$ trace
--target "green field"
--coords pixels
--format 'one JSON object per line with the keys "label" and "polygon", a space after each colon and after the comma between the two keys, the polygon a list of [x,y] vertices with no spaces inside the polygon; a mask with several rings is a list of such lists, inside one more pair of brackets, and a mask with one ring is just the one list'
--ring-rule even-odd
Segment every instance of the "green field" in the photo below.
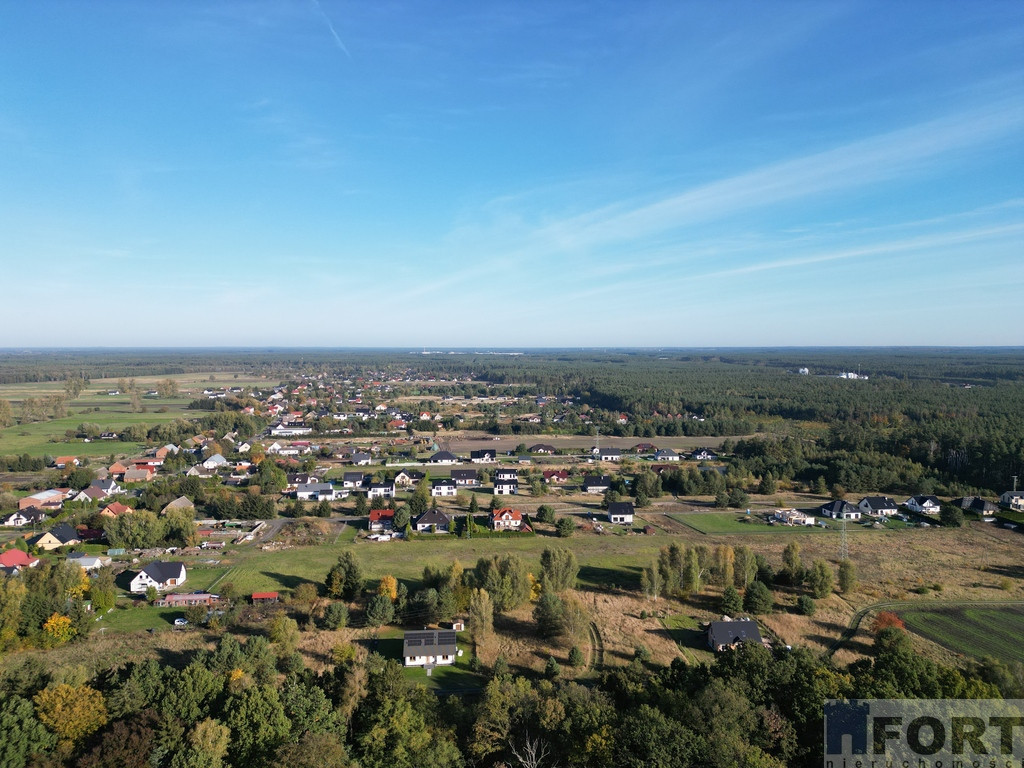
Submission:
{"label": "green field", "polygon": [[[743,514],[734,512],[718,512],[716,513],[699,513],[671,514],[671,518],[701,533],[712,535],[735,534],[800,534],[809,535],[830,530],[817,527],[777,525],[767,525],[761,518],[747,517]],[[848,530],[852,531],[859,528],[855,525],[849,525]]]}
{"label": "green field", "polygon": [[[34,457],[46,455],[72,455],[93,457],[137,453],[142,446],[116,441],[94,441],[86,444],[80,440],[67,441],[64,432],[75,429],[84,422],[96,424],[104,431],[119,432],[131,424],[143,423],[151,426],[181,418],[198,419],[209,412],[186,409],[195,395],[184,390],[200,390],[205,387],[266,385],[265,381],[248,378],[235,379],[231,371],[173,376],[183,394],[173,399],[142,397],[145,413],[133,413],[129,395],[108,396],[99,392],[116,387],[117,379],[93,380],[78,398],[67,404],[67,416],[59,419],[13,426],[0,430],[0,455],[20,455],[26,453]],[[63,382],[49,381],[0,385],[0,399],[10,401],[17,417],[20,401],[28,397],[42,397],[63,392]],[[154,387],[163,377],[137,377],[136,382],[145,390]],[[215,377],[215,382],[208,381],[211,375]]]}
{"label": "green field", "polygon": [[908,629],[954,652],[977,658],[991,656],[1004,662],[1021,661],[1024,656],[1020,640],[1024,635],[1024,607],[957,607],[952,608],[913,608],[899,611],[899,615],[904,621]]}

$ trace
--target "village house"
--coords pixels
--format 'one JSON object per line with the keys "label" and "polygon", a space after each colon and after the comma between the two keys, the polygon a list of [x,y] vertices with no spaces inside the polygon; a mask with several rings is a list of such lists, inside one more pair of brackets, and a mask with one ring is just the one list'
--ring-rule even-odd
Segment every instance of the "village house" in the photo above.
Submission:
{"label": "village house", "polygon": [[495,479],[493,483],[493,491],[494,495],[517,495],[519,485],[517,479]]}
{"label": "village house", "polygon": [[997,505],[980,497],[970,496],[954,499],[951,504],[965,511],[973,512],[982,516],[988,516],[993,515],[999,511]]}
{"label": "village house", "polygon": [[928,495],[917,495],[908,499],[904,504],[910,511],[921,514],[938,514],[941,508],[941,505],[937,497]]}
{"label": "village house", "polygon": [[456,482],[451,479],[438,479],[431,482],[431,497],[453,497],[457,495],[458,487]]}
{"label": "village house", "polygon": [[193,502],[184,496],[180,496],[166,505],[160,512],[161,515],[165,515],[172,510],[190,510],[194,512],[195,508]]}
{"label": "village house", "polygon": [[863,514],[873,517],[892,516],[898,514],[898,504],[891,498],[884,496],[869,496],[861,499],[857,505]]}
{"label": "village house", "polygon": [[450,529],[450,519],[448,515],[436,508],[432,508],[427,510],[418,517],[412,521],[412,527],[417,532],[448,532]]}
{"label": "village house", "polygon": [[1024,511],[1024,491],[1007,491],[1000,495],[1000,504],[1016,511]]}
{"label": "village house", "polygon": [[393,529],[394,510],[390,509],[370,510],[368,517],[368,526],[369,530],[374,532],[389,531]]}
{"label": "village house", "polygon": [[364,483],[364,474],[361,472],[343,472],[342,482],[343,488],[352,489],[362,488]]}
{"label": "village house", "polygon": [[759,644],[764,644],[756,621],[752,619],[726,619],[719,621],[713,621],[709,623],[706,633],[708,646],[714,651],[719,652],[729,649],[733,649],[745,642],[753,642]]}
{"label": "village house", "polygon": [[519,510],[512,508],[501,508],[491,512],[489,518],[489,525],[492,530],[499,531],[510,530],[517,531],[522,529],[523,523],[523,515]]}
{"label": "village house", "polygon": [[12,569],[16,571],[28,567],[34,567],[39,564],[40,559],[21,550],[15,548],[11,548],[0,552],[0,567],[8,569]]}
{"label": "village house", "polygon": [[348,496],[348,492],[336,490],[334,486],[330,483],[324,482],[317,482],[297,486],[295,491],[296,499],[301,500],[333,501]]}
{"label": "village house", "polygon": [[14,527],[23,527],[27,525],[37,525],[46,520],[48,516],[44,510],[34,507],[30,507],[26,509],[14,512],[1,519],[0,520],[0,525]]}
{"label": "village house", "polygon": [[460,459],[452,453],[447,451],[439,451],[431,456],[428,463],[440,465],[450,465],[459,463]]}
{"label": "village house", "polygon": [[470,452],[470,461],[473,463],[496,463],[496,451],[492,449],[484,449],[482,450],[474,450]]}
{"label": "village house", "polygon": [[861,510],[848,502],[841,500],[836,500],[822,505],[817,509],[820,516],[834,519],[859,520],[862,514]]}
{"label": "village house", "polygon": [[394,498],[396,491],[394,482],[382,482],[380,483],[371,483],[368,489],[368,499],[379,498]]}
{"label": "village house", "polygon": [[44,551],[51,551],[60,547],[78,544],[82,541],[77,531],[65,522],[54,527],[49,530],[29,539],[28,544]]}
{"label": "village house", "polygon": [[617,448],[610,448],[609,447],[598,449],[597,453],[599,460],[609,462],[617,462],[621,460],[621,451]]}
{"label": "village house", "polygon": [[585,493],[594,494],[603,494],[611,487],[611,477],[604,475],[600,476],[588,475],[583,478],[582,488]]}
{"label": "village house", "polygon": [[675,451],[671,449],[659,449],[654,454],[654,461],[663,461],[676,462],[680,461],[680,455]]}
{"label": "village house", "polygon": [[437,665],[449,665],[454,664],[457,653],[456,632],[451,630],[419,630],[405,632],[403,640],[403,652],[404,666],[422,666],[429,669]]}
{"label": "village house", "polygon": [[563,470],[546,470],[541,473],[545,482],[555,484],[560,484],[565,483],[568,479],[570,474],[567,470],[561,469]]}
{"label": "village house", "polygon": [[455,469],[451,471],[451,479],[460,487],[477,487],[481,485],[477,471],[472,469]]}
{"label": "village house", "polygon": [[633,525],[634,517],[635,512],[633,503],[629,502],[611,502],[608,508],[608,518],[610,523],[616,524]]}
{"label": "village house", "polygon": [[700,448],[693,451],[690,455],[689,459],[696,461],[713,461],[719,458],[715,452],[706,448]]}
{"label": "village house", "polygon": [[424,473],[419,471],[402,469],[394,476],[394,481],[397,486],[409,487],[417,485],[425,477]]}
{"label": "village house", "polygon": [[134,513],[134,509],[120,502],[114,502],[111,503],[99,512],[99,515],[103,517],[115,518],[125,514],[130,514]]}
{"label": "village house", "polygon": [[180,562],[153,561],[142,568],[130,582],[130,592],[134,594],[144,594],[151,586],[156,588],[158,592],[163,592],[173,587],[177,587],[186,582],[187,574],[184,564]]}

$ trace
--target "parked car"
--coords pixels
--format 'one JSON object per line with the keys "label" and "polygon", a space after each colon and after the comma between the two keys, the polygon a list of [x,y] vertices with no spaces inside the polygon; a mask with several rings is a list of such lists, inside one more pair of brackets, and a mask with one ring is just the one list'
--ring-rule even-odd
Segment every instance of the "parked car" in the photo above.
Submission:
{"label": "parked car", "polygon": [[188,621],[183,618],[176,618],[173,623],[175,627],[183,627],[188,625]]}

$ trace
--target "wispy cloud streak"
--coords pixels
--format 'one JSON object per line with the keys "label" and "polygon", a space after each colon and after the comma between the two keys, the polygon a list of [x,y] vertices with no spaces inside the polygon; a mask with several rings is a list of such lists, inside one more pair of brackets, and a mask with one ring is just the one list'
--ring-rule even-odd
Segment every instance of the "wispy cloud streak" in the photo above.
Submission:
{"label": "wispy cloud streak", "polygon": [[969,112],[931,121],[800,158],[783,161],[715,182],[638,207],[609,206],[539,227],[535,233],[538,240],[554,243],[567,250],[586,249],[643,238],[693,224],[719,219],[744,211],[811,196],[837,192],[909,174],[944,156],[1008,136],[1024,128],[1024,111],[1018,99],[1006,99]]}
{"label": "wispy cloud streak", "polygon": [[316,8],[318,12],[325,22],[338,48],[350,59],[352,58],[351,54],[336,31],[330,19],[319,3],[319,0],[312,0],[313,4]]}

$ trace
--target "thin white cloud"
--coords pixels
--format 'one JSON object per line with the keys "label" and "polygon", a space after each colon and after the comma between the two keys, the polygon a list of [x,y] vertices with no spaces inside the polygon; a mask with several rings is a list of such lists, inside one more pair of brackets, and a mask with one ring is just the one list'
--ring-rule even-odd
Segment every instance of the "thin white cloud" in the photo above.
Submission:
{"label": "thin white cloud", "polygon": [[350,59],[352,58],[351,54],[341,39],[327,14],[320,5],[319,0],[312,0],[313,4],[325,22],[338,48]]}
{"label": "thin white cloud", "polygon": [[997,101],[986,106],[795,159],[783,161],[632,208],[622,205],[608,206],[537,228],[534,239],[555,244],[566,250],[587,250],[655,235],[689,225],[719,219],[748,210],[813,196],[837,192],[909,174],[949,155],[1010,136],[1024,128],[1024,109],[1019,98]]}

